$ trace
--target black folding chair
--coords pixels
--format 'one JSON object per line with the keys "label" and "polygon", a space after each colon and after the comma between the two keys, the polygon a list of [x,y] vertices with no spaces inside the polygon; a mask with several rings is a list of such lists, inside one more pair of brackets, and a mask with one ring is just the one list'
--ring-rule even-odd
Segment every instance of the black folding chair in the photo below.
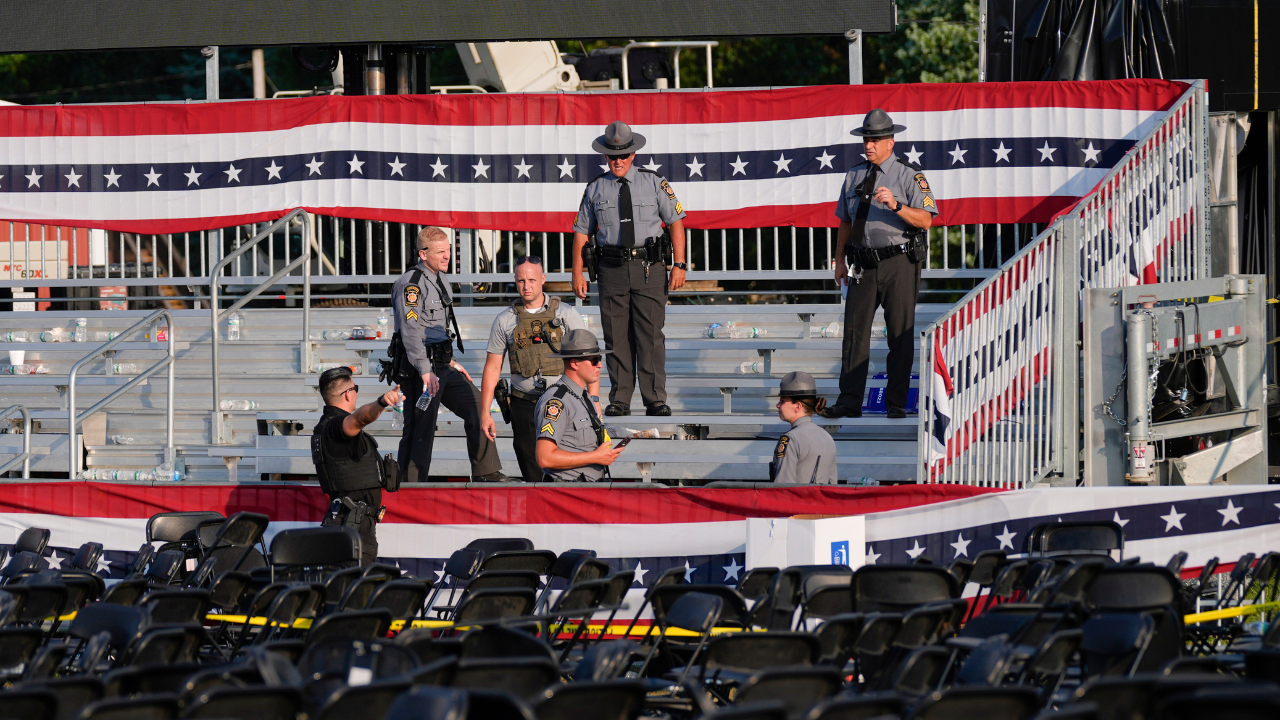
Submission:
{"label": "black folding chair", "polygon": [[643,678],[657,650],[665,645],[669,631],[674,627],[699,634],[699,640],[678,681],[683,684],[691,667],[696,663],[701,652],[709,640],[711,631],[719,619],[724,607],[724,602],[721,597],[699,592],[682,594],[657,621],[660,628],[660,633],[650,650],[637,674]]}

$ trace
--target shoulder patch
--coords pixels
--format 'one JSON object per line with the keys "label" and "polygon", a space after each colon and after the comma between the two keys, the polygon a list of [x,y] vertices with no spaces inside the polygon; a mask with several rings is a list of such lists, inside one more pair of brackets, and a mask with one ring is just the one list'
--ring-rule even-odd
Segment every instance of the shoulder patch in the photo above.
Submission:
{"label": "shoulder patch", "polygon": [[676,201],[676,196],[672,188],[669,183],[665,178],[660,181],[660,187],[667,195],[671,200]]}
{"label": "shoulder patch", "polygon": [[915,182],[921,191],[927,193],[931,192],[929,185],[923,173],[917,173],[914,177]]}
{"label": "shoulder patch", "polygon": [[419,302],[419,287],[415,284],[411,284],[404,287],[404,305],[407,307],[416,307]]}
{"label": "shoulder patch", "polygon": [[405,316],[407,320],[417,320],[419,315],[413,310],[409,310]]}
{"label": "shoulder patch", "polygon": [[927,195],[924,199],[923,203],[923,207],[936,208],[936,205],[932,197]]}
{"label": "shoulder patch", "polygon": [[540,431],[549,435],[554,435],[555,430],[553,425],[549,421],[540,428]]}
{"label": "shoulder patch", "polygon": [[786,452],[790,439],[788,435],[783,435],[779,440],[775,450],[775,459],[781,459],[785,457]]}
{"label": "shoulder patch", "polygon": [[681,202],[677,200],[675,206],[676,214],[684,214],[684,209]]}
{"label": "shoulder patch", "polygon": [[557,420],[564,408],[564,404],[560,399],[553,398],[547,402],[544,411],[544,419],[553,421]]}

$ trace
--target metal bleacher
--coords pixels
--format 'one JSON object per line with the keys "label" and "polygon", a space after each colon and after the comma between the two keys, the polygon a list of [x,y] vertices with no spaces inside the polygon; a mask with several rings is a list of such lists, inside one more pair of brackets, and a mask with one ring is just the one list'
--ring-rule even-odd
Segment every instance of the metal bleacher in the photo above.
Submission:
{"label": "metal bleacher", "polygon": [[[640,439],[630,445],[611,473],[616,479],[679,483],[765,480],[775,439],[786,427],[773,412],[780,376],[800,369],[815,374],[824,393],[835,399],[841,340],[821,337],[820,328],[843,314],[837,305],[733,305],[716,307],[671,305],[668,314],[668,398],[673,417],[646,418],[637,391],[631,417],[606,419],[615,436],[656,429],[661,439]],[[220,340],[221,398],[256,402],[254,410],[224,412],[232,431],[229,443],[214,443],[209,311],[172,310],[176,346],[174,413],[175,450],[192,480],[245,482],[300,479],[313,473],[307,442],[321,404],[317,390],[319,371],[342,364],[370,370],[357,378],[363,403],[372,400],[379,387],[377,358],[385,356],[386,341],[316,341],[305,373],[299,334],[301,309],[245,309],[242,341]],[[67,476],[67,386],[70,367],[102,343],[24,343],[0,348],[25,350],[27,363],[44,365],[47,375],[0,375],[2,404],[21,404],[29,409],[37,430],[31,439],[31,472],[48,477]],[[165,459],[166,384],[162,374],[151,377],[82,422],[84,470],[149,470]],[[823,420],[840,447],[839,474],[842,479],[911,480],[916,472],[917,419],[913,414],[903,421],[870,414],[859,419]],[[37,331],[73,325],[76,317],[87,317],[90,331],[121,331],[148,314],[144,311],[49,311],[0,314],[0,331]],[[463,480],[470,474],[462,425],[455,415],[442,411],[432,467],[433,478]],[[457,357],[479,382],[489,328],[500,306],[458,308],[459,321],[468,352]],[[88,408],[128,380],[128,376],[106,374],[106,361],[94,360],[81,369],[76,384],[78,412]],[[374,323],[378,307],[310,309],[312,333]],[[123,342],[109,362],[147,367],[164,356],[165,343]],[[700,334],[709,323],[730,321],[766,331],[758,339],[705,339]],[[390,413],[386,413],[371,429],[384,451],[394,451],[399,439]],[[0,434],[0,454],[21,453],[20,418],[10,418],[10,434]],[[508,427],[499,420],[499,449],[506,472],[517,472]],[[923,328],[949,306],[921,304],[916,322]],[[884,370],[884,341],[872,342],[873,373]],[[740,373],[742,362],[765,362],[771,375]],[[591,329],[599,335],[598,308],[580,307]]]}

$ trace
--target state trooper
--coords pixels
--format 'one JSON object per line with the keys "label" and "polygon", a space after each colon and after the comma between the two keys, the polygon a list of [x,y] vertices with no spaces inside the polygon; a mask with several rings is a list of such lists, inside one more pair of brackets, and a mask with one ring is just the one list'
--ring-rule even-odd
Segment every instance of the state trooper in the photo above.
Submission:
{"label": "state trooper", "polygon": [[594,335],[584,329],[577,329],[569,332],[562,341],[560,351],[549,356],[564,360],[564,370],[559,380],[550,386],[537,402],[535,417],[539,424],[536,450],[537,460],[546,481],[565,482],[580,481],[593,482],[601,480],[622,451],[623,444],[612,448],[600,415],[586,394],[586,388],[599,380],[602,358],[608,351],[602,351]]}
{"label": "state trooper", "polygon": [[[652,170],[632,166],[637,152],[647,141],[623,122],[615,120],[591,146],[607,157],[607,170],[587,184],[575,222],[572,283],[575,294],[585,300],[589,286],[583,276],[583,251],[590,239],[595,239],[593,281],[597,277],[602,330],[609,354],[608,369],[612,385],[605,415],[628,416],[637,380],[648,416],[670,416],[665,387],[665,339],[663,331],[668,293],[684,286],[686,269],[685,252],[684,209],[665,177]],[[670,257],[672,268],[668,279],[665,265]],[[669,240],[663,236],[663,224],[669,232]]]}
{"label": "state trooper", "polygon": [[791,429],[779,438],[770,467],[770,481],[777,483],[804,484],[837,484],[836,445],[830,434],[812,421],[813,414],[825,408],[825,401],[817,396],[816,382],[810,374],[803,372],[791,372],[781,380],[777,408],[779,418],[791,424]]}
{"label": "state trooper", "polygon": [[[586,330],[585,323],[575,307],[543,292],[546,276],[541,258],[534,255],[518,258],[514,274],[519,297],[511,306],[496,315],[491,329],[481,387],[481,407],[489,407],[496,397],[505,418],[511,424],[514,448],[523,478],[529,482],[541,481],[542,472],[537,463],[536,450],[537,426],[535,412],[538,401],[549,385],[559,380],[565,361],[550,356],[557,351],[565,334],[576,329]],[[491,414],[482,414],[481,427],[490,440],[496,441],[496,424]],[[599,373],[586,389],[593,406],[599,411]],[[509,359],[510,383],[500,379],[504,354]]]}
{"label": "state trooper", "polygon": [[[400,471],[406,482],[427,482],[429,475],[437,417],[441,404],[463,419],[473,481],[505,481],[496,446],[482,431],[480,419],[489,409],[480,405],[480,395],[466,369],[453,359],[453,340],[461,353],[464,349],[451,297],[443,275],[450,267],[452,241],[448,233],[435,226],[421,229],[416,239],[419,263],[395,281],[392,291],[395,331],[392,341],[390,374],[404,389],[404,427],[399,449]],[[429,401],[420,404],[424,389],[430,393]]]}
{"label": "state trooper", "polygon": [[355,528],[361,539],[361,564],[366,565],[377,560],[376,524],[383,517],[382,490],[394,491],[398,489],[398,470],[388,455],[386,460],[380,456],[377,441],[363,429],[376,421],[383,411],[403,399],[397,386],[364,406],[356,407],[358,389],[347,367],[339,367],[325,371],[319,379],[319,389],[325,404],[319,421],[312,432],[311,451],[321,489],[329,497],[330,505],[322,526],[347,525]]}
{"label": "state trooper", "polygon": [[907,129],[894,123],[883,109],[874,109],[865,116],[863,126],[850,132],[863,137],[867,160],[848,170],[835,208],[840,221],[836,246],[835,280],[847,288],[839,399],[821,413],[825,418],[860,417],[868,372],[872,324],[878,305],[883,307],[888,343],[886,405],[889,418],[905,418],[914,352],[914,325],[920,278],[920,264],[927,256],[927,231],[938,211],[934,197],[921,167],[894,154],[894,135]]}

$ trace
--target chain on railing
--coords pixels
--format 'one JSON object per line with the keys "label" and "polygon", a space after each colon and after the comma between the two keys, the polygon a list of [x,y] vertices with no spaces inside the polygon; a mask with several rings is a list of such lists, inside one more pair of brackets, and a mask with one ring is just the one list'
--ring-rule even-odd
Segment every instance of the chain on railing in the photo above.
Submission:
{"label": "chain on railing", "polygon": [[[1078,476],[1079,432],[1079,293],[1082,288],[1121,286],[1208,278],[1210,257],[1206,176],[1206,93],[1202,82],[1191,86],[1144,139],[1138,142],[1091,193],[921,333],[921,385],[917,478],[921,482],[940,482],[1022,489],[1056,474],[1072,485]],[[933,374],[935,359],[947,370],[953,385],[949,398],[941,399]]]}

